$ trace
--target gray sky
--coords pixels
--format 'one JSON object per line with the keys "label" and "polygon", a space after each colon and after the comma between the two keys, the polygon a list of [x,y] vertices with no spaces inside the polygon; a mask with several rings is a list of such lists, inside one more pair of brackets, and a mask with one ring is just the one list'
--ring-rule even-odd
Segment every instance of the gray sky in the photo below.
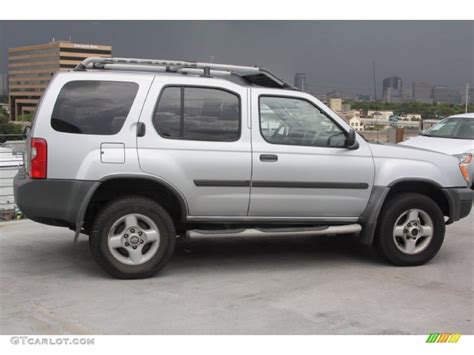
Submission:
{"label": "gray sky", "polygon": [[405,87],[410,87],[412,81],[423,81],[462,89],[468,81],[473,87],[474,79],[474,21],[0,21],[0,72],[7,73],[7,48],[49,42],[53,37],[57,40],[68,40],[70,36],[74,42],[83,43],[109,44],[113,46],[113,56],[209,61],[212,55],[215,62],[266,67],[292,83],[295,72],[307,72],[309,89],[318,93],[337,88],[351,92],[372,93],[372,61],[376,60],[378,93],[380,97],[382,78],[393,74],[401,76]]}

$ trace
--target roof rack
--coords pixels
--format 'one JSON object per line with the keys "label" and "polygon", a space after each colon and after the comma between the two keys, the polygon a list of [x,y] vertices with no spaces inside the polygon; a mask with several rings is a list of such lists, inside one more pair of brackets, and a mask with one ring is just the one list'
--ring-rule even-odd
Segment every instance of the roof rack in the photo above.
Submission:
{"label": "roof rack", "polygon": [[85,71],[89,69],[135,70],[148,71],[155,71],[159,68],[163,69],[167,72],[179,73],[194,72],[197,70],[202,70],[202,76],[211,76],[211,71],[217,73],[226,73],[236,75],[240,77],[249,83],[260,86],[278,88],[298,89],[276,76],[268,70],[257,67],[198,62],[186,61],[146,59],[128,58],[121,58],[113,57],[109,58],[89,57],[84,60],[75,67],[73,71]]}

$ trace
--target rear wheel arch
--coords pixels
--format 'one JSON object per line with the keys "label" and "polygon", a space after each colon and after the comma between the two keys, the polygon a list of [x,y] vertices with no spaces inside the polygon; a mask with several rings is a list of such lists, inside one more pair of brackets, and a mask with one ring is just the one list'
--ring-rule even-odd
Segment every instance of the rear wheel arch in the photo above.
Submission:
{"label": "rear wheel arch", "polygon": [[111,201],[124,196],[129,195],[144,196],[150,198],[159,203],[165,208],[172,218],[175,224],[185,222],[188,211],[188,207],[184,196],[173,186],[165,181],[154,177],[131,175],[115,175],[103,179],[96,184],[82,204],[75,228],[81,228],[87,234],[99,209]]}

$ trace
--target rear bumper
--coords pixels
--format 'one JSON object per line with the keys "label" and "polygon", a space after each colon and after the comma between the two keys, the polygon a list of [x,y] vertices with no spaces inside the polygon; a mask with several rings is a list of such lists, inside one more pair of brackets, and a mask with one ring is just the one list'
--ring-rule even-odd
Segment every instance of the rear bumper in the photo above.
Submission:
{"label": "rear bumper", "polygon": [[467,187],[463,188],[446,188],[442,190],[446,197],[448,201],[449,205],[449,219],[447,223],[449,224],[454,222],[469,215],[471,211],[473,202],[474,195],[474,191]]}
{"label": "rear bumper", "polygon": [[71,228],[75,228],[84,212],[84,206],[87,205],[88,198],[98,182],[94,181],[86,181],[59,179],[32,179],[28,177],[24,169],[20,169],[14,180],[14,192],[16,204],[24,215],[30,219],[40,223],[59,226],[66,226]]}

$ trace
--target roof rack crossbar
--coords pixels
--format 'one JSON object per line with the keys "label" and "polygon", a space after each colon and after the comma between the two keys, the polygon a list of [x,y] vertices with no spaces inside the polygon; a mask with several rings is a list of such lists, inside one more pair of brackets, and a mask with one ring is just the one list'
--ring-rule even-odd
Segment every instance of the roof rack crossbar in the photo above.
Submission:
{"label": "roof rack crossbar", "polygon": [[295,89],[294,87],[276,76],[268,70],[254,66],[243,66],[223,64],[197,62],[189,61],[164,60],[156,59],[123,58],[117,57],[102,58],[98,57],[89,57],[84,60],[75,67],[73,71],[84,71],[88,69],[113,69],[115,64],[118,70],[126,70],[127,66],[134,69],[142,67],[144,71],[151,71],[150,67],[162,67],[168,72],[177,72],[186,69],[198,69],[203,70],[204,75],[208,74],[211,70],[215,71],[226,72],[237,75],[245,79],[254,75],[264,75],[274,83],[278,87]]}

